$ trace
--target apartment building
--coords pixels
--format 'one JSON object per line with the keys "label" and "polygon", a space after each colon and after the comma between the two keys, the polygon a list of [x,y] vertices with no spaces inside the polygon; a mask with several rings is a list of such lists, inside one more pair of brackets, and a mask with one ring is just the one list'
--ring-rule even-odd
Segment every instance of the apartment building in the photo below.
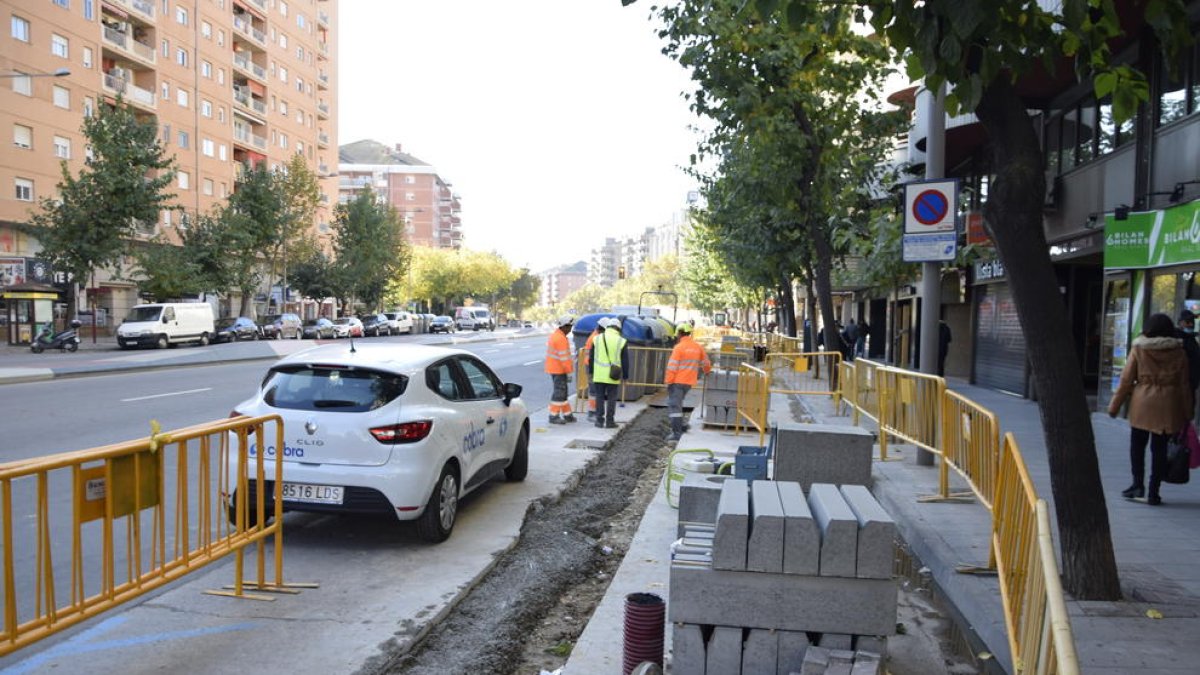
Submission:
{"label": "apartment building", "polygon": [[[336,181],[336,36],[337,0],[0,0],[0,11],[9,28],[0,38],[0,128],[14,140],[0,145],[0,257],[5,268],[46,269],[37,259],[39,244],[12,226],[25,221],[40,198],[53,195],[65,160],[73,174],[82,169],[85,151],[81,123],[103,102],[122,96],[143,118],[158,125],[161,141],[176,162],[175,203],[187,213],[205,212],[222,203],[233,190],[242,161],[280,167],[296,154],[304,156],[321,179],[323,197],[315,228],[327,233]],[[129,281],[101,275],[96,281],[99,318],[121,317],[137,299],[136,285]],[[145,224],[142,235],[176,237],[180,214],[165,210],[157,223]]]}
{"label": "apartment building", "polygon": [[386,202],[394,207],[404,223],[408,240],[415,245],[440,248],[462,248],[464,239],[461,218],[461,198],[452,189],[452,184],[440,176],[434,166],[403,151],[399,144],[390,147],[373,140],[362,140],[339,147],[339,172],[338,201],[345,204],[367,185]]}
{"label": "apartment building", "polygon": [[567,266],[559,266],[538,274],[541,281],[539,292],[539,306],[550,306],[556,304],[571,293],[583,287],[588,281],[588,266],[586,262],[580,261]]}

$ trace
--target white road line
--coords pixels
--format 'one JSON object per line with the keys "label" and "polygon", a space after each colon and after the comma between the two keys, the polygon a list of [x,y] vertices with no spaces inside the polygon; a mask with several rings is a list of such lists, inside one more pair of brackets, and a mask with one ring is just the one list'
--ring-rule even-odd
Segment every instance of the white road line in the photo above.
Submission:
{"label": "white road line", "polygon": [[497,353],[501,350],[495,349],[491,349],[489,350],[485,350],[481,353],[488,354]]}
{"label": "white road line", "polygon": [[522,366],[528,366],[537,364],[542,362],[542,360],[538,359],[540,360],[535,360],[527,362],[522,364]]}
{"label": "white road line", "polygon": [[121,402],[130,402],[139,401],[157,398],[175,396],[209,391],[213,389],[211,388],[204,388],[173,392],[132,398],[120,399]]}

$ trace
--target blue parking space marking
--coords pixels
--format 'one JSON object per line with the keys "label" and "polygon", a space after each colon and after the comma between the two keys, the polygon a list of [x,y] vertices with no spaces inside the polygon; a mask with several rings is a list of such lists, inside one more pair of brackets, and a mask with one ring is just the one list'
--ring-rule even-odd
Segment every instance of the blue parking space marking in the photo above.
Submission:
{"label": "blue parking space marking", "polygon": [[158,643],[250,629],[259,626],[254,622],[243,622],[222,626],[174,631],[166,631],[133,637],[95,641],[90,640],[100,637],[127,622],[129,617],[117,616],[106,620],[47,650],[0,671],[0,675],[16,675],[32,672],[59,658],[140,645]]}

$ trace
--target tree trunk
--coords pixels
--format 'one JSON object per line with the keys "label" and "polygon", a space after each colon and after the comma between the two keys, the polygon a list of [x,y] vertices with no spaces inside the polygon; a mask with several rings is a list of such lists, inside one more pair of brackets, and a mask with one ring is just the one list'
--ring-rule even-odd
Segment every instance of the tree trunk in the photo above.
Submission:
{"label": "tree trunk", "polygon": [[813,284],[813,271],[809,268],[805,281],[806,290],[805,307],[805,320],[808,326],[804,336],[804,352],[810,352],[817,351],[815,342],[817,326],[816,317],[816,293]]}
{"label": "tree trunk", "polygon": [[1069,323],[1049,254],[1043,227],[1042,208],[1046,184],[1041,153],[1029,113],[1003,74],[986,88],[976,113],[988,132],[994,159],[994,179],[984,211],[986,222],[1006,270],[1027,348],[1044,432],[1061,545],[1064,588],[1080,600],[1114,600],[1120,598],[1120,586],[1111,540],[1107,509],[1101,482],[1090,415]]}
{"label": "tree trunk", "polygon": [[823,324],[824,347],[820,351],[840,351],[840,338],[836,321],[832,293],[831,275],[833,256],[833,249],[827,233],[822,226],[806,223],[810,240],[813,246],[814,258],[813,262],[814,276],[813,282],[816,287],[816,298]]}
{"label": "tree trunk", "polygon": [[244,316],[253,318],[250,313],[252,311],[253,301],[253,289],[242,288],[241,291],[240,307],[238,316]]}
{"label": "tree trunk", "polygon": [[796,323],[795,302],[790,275],[783,273],[782,278],[779,308],[779,326],[782,332],[786,335],[793,338],[797,336]]}

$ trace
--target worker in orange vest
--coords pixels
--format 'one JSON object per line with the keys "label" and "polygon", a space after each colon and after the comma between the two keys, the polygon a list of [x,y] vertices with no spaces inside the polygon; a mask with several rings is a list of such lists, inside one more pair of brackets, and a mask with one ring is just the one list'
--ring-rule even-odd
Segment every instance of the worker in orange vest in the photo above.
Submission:
{"label": "worker in orange vest", "polygon": [[568,388],[569,376],[573,368],[570,345],[567,337],[575,320],[569,315],[563,315],[557,322],[558,328],[551,333],[547,343],[544,371],[551,375],[553,387],[549,407],[549,424],[563,424],[576,421],[568,401]]}
{"label": "worker in orange vest", "polygon": [[683,400],[687,393],[697,383],[701,369],[706,374],[712,371],[711,362],[704,348],[691,337],[692,326],[685,322],[679,324],[676,329],[678,340],[672,351],[666,368],[664,381],[667,386],[668,400],[667,406],[671,429],[670,440],[678,441],[686,429],[683,418]]}
{"label": "worker in orange vest", "polygon": [[585,343],[582,357],[584,360],[584,368],[581,372],[588,373],[588,402],[587,419],[594,422],[596,407],[596,395],[595,386],[590,377],[592,348],[596,336],[600,334],[602,327],[598,321]]}

